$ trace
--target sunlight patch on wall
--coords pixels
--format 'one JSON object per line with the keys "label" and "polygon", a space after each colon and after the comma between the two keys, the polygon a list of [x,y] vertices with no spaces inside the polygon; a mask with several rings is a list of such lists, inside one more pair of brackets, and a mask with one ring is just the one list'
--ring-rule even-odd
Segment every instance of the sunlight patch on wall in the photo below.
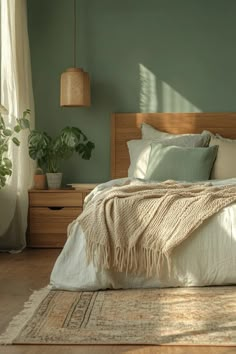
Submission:
{"label": "sunlight patch on wall", "polygon": [[190,102],[184,97],[165,82],[161,81],[162,107],[162,111],[165,112],[200,112],[200,109],[194,105]]}
{"label": "sunlight patch on wall", "polygon": [[141,64],[139,64],[140,78],[140,112],[157,112],[158,110],[158,100],[156,84],[156,78],[154,74],[144,66]]}
{"label": "sunlight patch on wall", "polygon": [[142,64],[139,64],[140,80],[140,112],[199,112],[201,111],[198,107],[194,105],[178,92],[165,82],[157,79],[154,73]]}

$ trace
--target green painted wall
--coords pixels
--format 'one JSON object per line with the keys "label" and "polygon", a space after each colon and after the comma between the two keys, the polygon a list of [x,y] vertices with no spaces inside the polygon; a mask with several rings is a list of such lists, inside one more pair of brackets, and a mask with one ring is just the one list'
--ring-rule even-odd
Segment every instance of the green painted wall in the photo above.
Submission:
{"label": "green painted wall", "polygon": [[28,0],[28,21],[32,61],[33,81],[36,111],[36,127],[55,134],[66,125],[75,125],[81,128],[96,145],[95,153],[90,161],[84,161],[77,156],[63,164],[64,182],[101,182],[109,179],[110,157],[110,112],[163,111],[236,111],[236,0],[81,0],[77,0],[78,24],[78,64],[90,73],[92,88],[92,106],[88,108],[59,108],[59,82],[61,73],[67,66],[72,66],[73,26],[73,0]]}

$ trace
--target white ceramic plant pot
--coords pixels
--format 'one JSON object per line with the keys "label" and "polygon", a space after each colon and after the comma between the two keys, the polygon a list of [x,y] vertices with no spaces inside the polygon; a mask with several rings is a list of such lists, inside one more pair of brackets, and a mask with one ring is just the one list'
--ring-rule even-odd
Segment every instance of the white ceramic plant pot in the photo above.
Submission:
{"label": "white ceramic plant pot", "polygon": [[59,189],[61,188],[62,174],[63,173],[46,173],[47,179],[48,189]]}

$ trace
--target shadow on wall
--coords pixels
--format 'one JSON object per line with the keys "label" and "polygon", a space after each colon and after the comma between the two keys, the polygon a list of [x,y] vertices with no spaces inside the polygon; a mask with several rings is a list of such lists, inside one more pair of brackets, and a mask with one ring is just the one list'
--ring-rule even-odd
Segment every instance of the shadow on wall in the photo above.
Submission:
{"label": "shadow on wall", "polygon": [[165,82],[157,78],[155,74],[140,62],[139,66],[140,82],[140,112],[200,112],[201,110],[189,101],[173,88]]}

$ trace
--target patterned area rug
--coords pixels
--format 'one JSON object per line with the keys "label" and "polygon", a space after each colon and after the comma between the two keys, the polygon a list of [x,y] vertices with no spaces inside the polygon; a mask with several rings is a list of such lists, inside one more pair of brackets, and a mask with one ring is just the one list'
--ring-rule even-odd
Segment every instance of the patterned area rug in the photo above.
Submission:
{"label": "patterned area rug", "polygon": [[14,343],[19,344],[148,344],[171,345],[236,345],[236,286],[228,287],[153,289],[137,290],[124,290],[89,292],[51,291],[44,289],[32,295],[24,310],[13,320],[5,334],[1,335],[0,342],[4,344]]}

